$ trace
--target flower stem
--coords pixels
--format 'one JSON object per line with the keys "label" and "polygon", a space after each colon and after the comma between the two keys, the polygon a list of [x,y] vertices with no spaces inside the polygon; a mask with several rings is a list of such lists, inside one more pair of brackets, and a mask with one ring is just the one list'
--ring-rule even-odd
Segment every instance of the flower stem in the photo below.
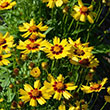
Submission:
{"label": "flower stem", "polygon": [[100,110],[103,110],[105,106],[107,103],[106,101]]}
{"label": "flower stem", "polygon": [[99,95],[98,92],[94,102],[90,108],[90,110],[92,110],[92,109],[96,102],[98,98]]}

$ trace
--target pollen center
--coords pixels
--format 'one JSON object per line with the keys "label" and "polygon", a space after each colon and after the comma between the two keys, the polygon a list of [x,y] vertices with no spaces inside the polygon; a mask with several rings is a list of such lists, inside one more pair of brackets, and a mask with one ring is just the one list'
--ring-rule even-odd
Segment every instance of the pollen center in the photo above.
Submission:
{"label": "pollen center", "polygon": [[4,8],[6,7],[10,4],[8,2],[5,2],[0,5],[3,9]]}
{"label": "pollen center", "polygon": [[88,12],[88,8],[84,6],[80,9],[80,11],[82,14],[86,14]]}
{"label": "pollen center", "polygon": [[58,46],[55,46],[54,49],[55,52],[58,52],[62,49]]}
{"label": "pollen center", "polygon": [[84,55],[84,51],[79,49],[75,49],[74,54],[78,55],[79,56],[83,56]]}
{"label": "pollen center", "polygon": [[63,52],[64,47],[63,49],[62,45],[60,45],[56,44],[56,45],[51,47],[50,51],[52,51],[52,53],[58,55]]}
{"label": "pollen center", "polygon": [[39,91],[37,90],[33,90],[32,92],[32,96],[36,97],[39,96]]}
{"label": "pollen center", "polygon": [[27,47],[29,50],[34,49],[38,49],[40,45],[41,44],[31,43],[33,44],[28,44]]}
{"label": "pollen center", "polygon": [[64,84],[60,82],[59,83],[58,82],[56,86],[57,88],[58,89],[62,90],[64,88]]}
{"label": "pollen center", "polygon": [[89,63],[89,59],[82,59],[84,60],[80,60],[79,63],[85,66],[89,66],[90,62]]}
{"label": "pollen center", "polygon": [[39,28],[36,26],[31,26],[29,29],[30,32],[38,32]]}
{"label": "pollen center", "polygon": [[7,42],[6,41],[5,39],[1,39],[0,37],[0,45],[1,45]]}

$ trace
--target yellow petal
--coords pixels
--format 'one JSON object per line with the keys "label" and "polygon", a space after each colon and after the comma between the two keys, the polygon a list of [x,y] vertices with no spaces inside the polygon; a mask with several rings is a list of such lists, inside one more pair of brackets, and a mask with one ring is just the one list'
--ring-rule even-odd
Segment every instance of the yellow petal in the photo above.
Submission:
{"label": "yellow petal", "polygon": [[57,82],[58,81],[64,82],[64,78],[61,73],[57,78]]}
{"label": "yellow petal", "polygon": [[28,92],[29,92],[34,89],[28,84],[24,84],[24,89]]}
{"label": "yellow petal", "polygon": [[81,8],[83,5],[83,4],[82,0],[78,0],[78,3]]}
{"label": "yellow petal", "polygon": [[52,98],[59,100],[60,100],[62,96],[62,92],[60,93],[56,91],[54,97]]}
{"label": "yellow petal", "polygon": [[56,2],[56,6],[59,7],[63,4],[63,1],[61,0],[57,0]]}
{"label": "yellow petal", "polygon": [[68,101],[69,99],[72,95],[67,91],[65,91],[64,90],[63,95]]}
{"label": "yellow petal", "polygon": [[73,8],[76,12],[80,11],[80,7],[76,5],[74,6],[73,7]]}
{"label": "yellow petal", "polygon": [[19,91],[21,95],[26,95],[28,93],[22,89],[19,90]]}
{"label": "yellow petal", "polygon": [[91,24],[94,23],[94,22],[93,18],[91,14],[88,14],[87,17],[88,20]]}
{"label": "yellow petal", "polygon": [[86,20],[86,15],[85,14],[81,14],[80,19],[80,21],[85,22]]}
{"label": "yellow petal", "polygon": [[19,99],[22,99],[25,103],[29,101],[30,99],[31,98],[27,95],[19,97]]}
{"label": "yellow petal", "polygon": [[38,88],[39,89],[41,85],[40,80],[36,80],[34,83],[34,88]]}
{"label": "yellow petal", "polygon": [[81,14],[79,13],[81,12],[76,12],[75,14],[74,12],[71,14],[75,20],[78,20],[79,19]]}
{"label": "yellow petal", "polygon": [[37,99],[39,104],[42,105],[46,103],[45,99],[41,97]]}
{"label": "yellow petal", "polygon": [[37,103],[35,99],[31,98],[30,103],[30,105],[34,107],[37,106]]}
{"label": "yellow petal", "polygon": [[66,110],[66,108],[64,104],[62,104],[57,108],[60,110]]}
{"label": "yellow petal", "polygon": [[54,45],[57,44],[61,43],[60,42],[60,38],[59,38],[55,36],[53,40]]}

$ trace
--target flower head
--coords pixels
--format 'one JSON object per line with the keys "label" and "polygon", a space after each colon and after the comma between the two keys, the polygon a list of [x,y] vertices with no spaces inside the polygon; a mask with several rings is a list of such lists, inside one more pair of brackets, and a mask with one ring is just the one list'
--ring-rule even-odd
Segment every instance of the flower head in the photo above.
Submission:
{"label": "flower head", "polygon": [[19,42],[19,46],[18,44],[17,49],[23,50],[25,50],[20,53],[29,54],[31,51],[32,53],[37,52],[43,49],[44,45],[46,44],[46,40],[38,39],[34,42],[31,42],[29,39],[25,41],[24,42],[20,40]]}
{"label": "flower head", "polygon": [[5,58],[7,58],[11,56],[11,54],[3,54],[3,52],[4,51],[0,50],[0,66],[5,65],[7,65],[11,62]]}
{"label": "flower head", "polygon": [[10,36],[9,33],[8,31],[3,37],[2,33],[0,33],[0,48],[7,53],[11,52],[10,51],[10,47],[11,48],[15,46],[13,43],[14,43],[14,39],[13,36]]}
{"label": "flower head", "polygon": [[0,10],[5,10],[10,9],[17,4],[16,3],[15,1],[11,2],[13,0],[0,0]]}
{"label": "flower head", "polygon": [[68,56],[70,59],[70,63],[77,65],[81,65],[82,66],[91,68],[96,67],[97,67],[99,62],[96,57],[92,55],[92,53],[93,47],[88,47],[88,44],[90,43],[82,43],[80,42],[80,38],[75,41],[74,41],[70,38],[69,37],[69,42],[71,46],[71,50],[69,52]]}
{"label": "flower head", "polygon": [[71,15],[74,19],[79,20],[83,22],[87,22],[86,21],[87,18],[90,23],[94,23],[93,16],[97,15],[93,12],[92,13],[93,7],[91,4],[89,7],[84,6],[84,3],[83,5],[82,0],[78,0],[78,5],[80,6],[75,5],[74,7],[73,5],[73,10],[75,11],[72,11]]}
{"label": "flower head", "polygon": [[60,38],[56,37],[54,37],[53,42],[53,44],[49,43],[46,44],[44,49],[42,50],[47,53],[48,53],[47,56],[51,59],[61,59],[62,57],[66,57],[69,53],[69,51],[71,47],[68,43],[66,39],[63,39],[60,43]]}
{"label": "flower head", "polygon": [[44,87],[40,88],[41,84],[39,80],[36,80],[34,83],[34,89],[30,86],[32,85],[26,84],[24,85],[24,89],[25,90],[21,89],[19,91],[22,96],[20,97],[19,98],[23,100],[25,103],[30,101],[30,105],[33,106],[37,106],[37,100],[39,104],[42,105],[46,103],[46,100],[44,99],[49,99],[50,97],[50,95],[46,93]]}
{"label": "flower head", "polygon": [[39,68],[37,67],[33,68],[30,72],[30,73],[33,77],[38,78],[40,76],[41,72]]}
{"label": "flower head", "polygon": [[60,100],[63,94],[64,98],[68,99],[67,100],[71,97],[73,96],[66,90],[74,90],[78,87],[73,85],[75,84],[73,83],[69,83],[65,84],[64,82],[64,78],[61,74],[56,78],[58,79],[54,79],[54,78],[50,73],[48,76],[48,81],[50,82],[45,81],[44,84],[45,87],[47,92],[48,93],[52,95],[54,94],[53,98],[59,100]]}
{"label": "flower head", "polygon": [[35,40],[35,37],[42,37],[43,38],[47,36],[41,33],[41,32],[45,31],[49,28],[48,27],[46,24],[44,27],[42,22],[41,22],[37,25],[36,25],[34,20],[32,18],[30,22],[31,23],[23,23],[23,26],[19,26],[20,33],[21,32],[27,32],[25,33],[21,36],[25,38],[31,35],[32,40],[34,38]]}
{"label": "flower head", "polygon": [[103,89],[106,89],[102,86],[104,86],[108,79],[106,78],[104,78],[102,82],[98,81],[100,82],[96,83],[91,82],[90,85],[91,86],[85,86],[83,84],[81,90],[85,92],[86,93],[99,92]]}
{"label": "flower head", "polygon": [[56,6],[57,7],[59,7],[63,5],[63,4],[68,2],[68,0],[41,0],[45,3],[46,2],[48,2],[47,7],[52,8]]}

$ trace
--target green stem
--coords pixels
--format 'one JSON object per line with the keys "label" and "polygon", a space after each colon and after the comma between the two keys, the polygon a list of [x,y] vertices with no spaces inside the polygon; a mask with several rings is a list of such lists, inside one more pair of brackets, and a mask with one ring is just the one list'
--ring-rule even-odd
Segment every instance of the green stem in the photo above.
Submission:
{"label": "green stem", "polygon": [[99,94],[97,92],[97,95],[93,104],[91,105],[90,110],[92,110],[92,109],[96,102],[98,98]]}
{"label": "green stem", "polygon": [[105,20],[108,15],[109,15],[110,11],[108,11],[104,18],[102,20],[99,24],[98,26],[100,27]]}
{"label": "green stem", "polygon": [[100,110],[103,110],[105,106],[107,103],[106,101]]}
{"label": "green stem", "polygon": [[69,32],[74,21],[74,20],[73,18],[69,26],[68,31]]}
{"label": "green stem", "polygon": [[91,97],[88,103],[89,105],[92,100],[94,93],[92,93]]}

